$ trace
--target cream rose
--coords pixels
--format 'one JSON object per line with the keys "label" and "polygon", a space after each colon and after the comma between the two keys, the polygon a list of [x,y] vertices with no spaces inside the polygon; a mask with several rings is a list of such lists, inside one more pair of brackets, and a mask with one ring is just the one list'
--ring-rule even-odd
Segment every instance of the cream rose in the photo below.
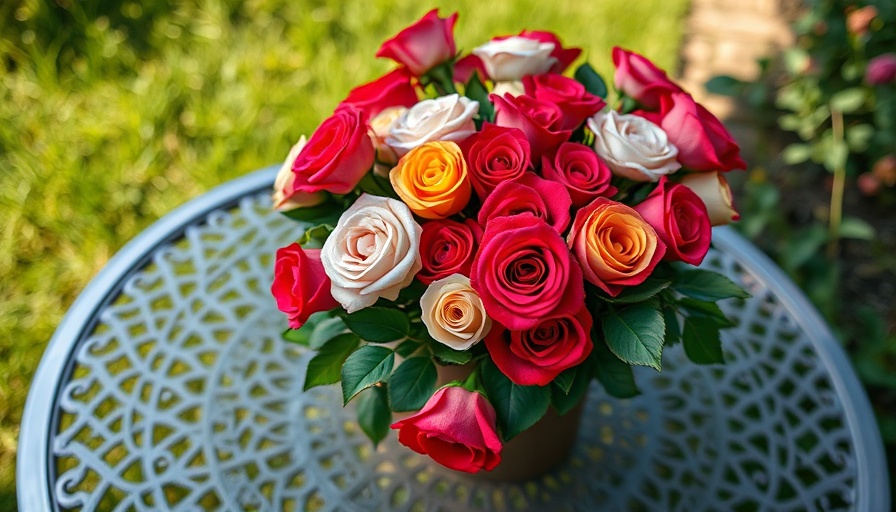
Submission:
{"label": "cream rose", "polygon": [[304,134],[290,150],[287,157],[276,176],[272,198],[273,207],[274,211],[287,211],[299,208],[317,205],[326,199],[326,195],[323,191],[314,193],[292,192],[295,175],[291,168],[293,163],[307,142]]}
{"label": "cream rose", "polygon": [[520,81],[508,81],[504,82],[497,82],[494,87],[492,93],[502,97],[506,94],[510,94],[513,96],[520,96],[525,94],[523,83]]}
{"label": "cream rose", "polygon": [[385,141],[395,152],[399,158],[415,147],[419,146],[426,142],[439,140],[460,141],[475,133],[476,129],[473,118],[478,113],[479,103],[457,94],[452,94],[434,99],[429,99],[418,102],[396,121]]}
{"label": "cream rose", "polygon": [[606,112],[601,112],[588,119],[587,124],[589,128],[595,135],[594,149],[616,175],[636,181],[658,181],[661,176],[676,172],[681,166],[677,161],[678,149],[669,142],[667,134],[657,125],[641,117],[610,110]]}
{"label": "cream rose", "polygon": [[422,229],[414,220],[410,210],[404,203],[393,199],[363,193],[341,216],[335,228],[325,242],[320,255],[324,270],[331,280],[331,295],[349,313],[371,306],[381,297],[395,301],[401,289],[409,285],[423,265],[418,249]]}
{"label": "cream rose", "polygon": [[524,37],[512,36],[501,39],[494,39],[474,49],[472,53],[481,59],[490,78],[495,82],[520,80],[523,76],[547,73],[558,59],[551,56],[555,48],[555,44],[548,42],[542,42]]}
{"label": "cream rose", "polygon": [[734,207],[732,193],[726,180],[719,172],[699,172],[686,175],[681,180],[681,184],[692,190],[703,202],[707,209],[711,224],[715,226],[728,224],[733,220],[739,219],[739,214]]}
{"label": "cream rose", "polygon": [[467,350],[486,336],[492,327],[492,321],[487,315],[479,295],[470,285],[470,279],[460,274],[454,274],[431,283],[420,299],[422,310],[422,320],[433,338],[455,350]]}
{"label": "cream rose", "polygon": [[385,170],[385,176],[388,176],[389,169],[397,163],[398,157],[393,149],[386,143],[386,139],[397,122],[407,111],[408,109],[402,106],[393,106],[383,110],[369,121],[370,134],[376,150],[376,164],[387,164],[382,166],[375,165],[374,171],[380,174]]}

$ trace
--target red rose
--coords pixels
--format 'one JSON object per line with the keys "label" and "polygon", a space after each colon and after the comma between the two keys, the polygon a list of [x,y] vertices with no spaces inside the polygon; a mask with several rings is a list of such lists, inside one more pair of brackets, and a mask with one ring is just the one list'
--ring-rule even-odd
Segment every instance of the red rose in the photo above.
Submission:
{"label": "red rose", "polygon": [[343,104],[338,107],[332,116],[323,122],[312,135],[291,166],[295,176],[292,186],[287,195],[291,195],[297,192],[311,193],[325,191],[337,194],[346,194],[352,191],[357,184],[374,163],[374,147],[368,132],[366,120],[361,110],[351,105]]}
{"label": "red rose", "polygon": [[467,219],[462,223],[447,219],[428,221],[422,225],[422,234],[420,240],[420,251],[422,259],[422,268],[417,274],[415,278],[428,285],[435,281],[457,273],[469,277],[473,258],[482,235],[482,228],[472,219]]}
{"label": "red rose", "polygon": [[704,203],[692,190],[683,185],[670,182],[664,175],[658,185],[635,209],[655,230],[667,247],[664,259],[684,262],[695,266],[700,264],[708,251],[712,237],[710,220]]}
{"label": "red rose", "polygon": [[532,173],[525,173],[520,177],[511,181],[506,181],[497,186],[484,202],[481,207],[478,216],[478,222],[488,230],[488,225],[494,218],[530,213],[536,217],[542,219],[559,233],[563,233],[570,221],[569,209],[571,205],[571,200],[565,187],[560,183],[543,179]]}
{"label": "red rose", "polygon": [[587,92],[584,85],[573,79],[557,74],[544,74],[523,76],[522,81],[526,95],[557,105],[563,113],[564,119],[561,128],[565,130],[575,130],[587,119],[602,109],[607,104],[604,100]]}
{"label": "red rose", "polygon": [[616,88],[622,91],[628,96],[633,98],[646,108],[653,109],[659,106],[660,97],[671,92],[682,92],[681,88],[670,80],[665,72],[657,67],[648,59],[636,53],[625,50],[614,46],[612,53],[613,62],[616,68],[614,79]]}
{"label": "red rose", "polygon": [[556,62],[549,71],[550,73],[561,74],[580,55],[582,50],[579,48],[564,48],[559,39],[554,33],[545,31],[536,31],[524,30],[519,35],[523,37],[541,42],[545,42],[554,44],[554,49],[551,54],[551,57],[555,58]]}
{"label": "red rose", "polygon": [[271,290],[279,309],[288,315],[290,328],[297,329],[303,325],[311,314],[332,309],[340,305],[330,294],[331,281],[324,270],[320,257],[320,250],[303,249],[299,244],[294,243],[276,251],[274,278]]}
{"label": "red rose", "polygon": [[534,327],[526,330],[516,331],[507,330],[503,326],[495,325],[484,340],[489,353],[500,370],[514,383],[525,386],[533,385],[546,386],[565,370],[582,363],[590,354],[594,346],[590,336],[593,320],[586,307],[582,307],[577,313],[552,316],[544,319]]}
{"label": "red rose", "polygon": [[457,60],[454,64],[454,81],[465,84],[471,79],[474,73],[477,73],[481,82],[484,82],[489,78],[481,59],[474,54],[469,54]]}
{"label": "red rose", "polygon": [[514,96],[508,93],[502,97],[494,94],[489,96],[495,107],[495,125],[521,129],[530,143],[532,162],[539,162],[543,154],[552,152],[570,137],[572,130],[564,129],[564,115],[562,109],[553,103],[537,99],[527,95]]}
{"label": "red rose", "polygon": [[391,429],[398,429],[398,441],[418,453],[428,455],[436,462],[454,470],[475,473],[482,469],[490,471],[500,463],[503,445],[496,431],[496,414],[492,405],[480,394],[455,386],[438,389],[419,412],[391,425]]}
{"label": "red rose", "polygon": [[438,16],[438,9],[433,9],[412,25],[406,28],[392,38],[383,43],[375,56],[380,57],[386,57],[406,66],[414,76],[422,76],[438,65],[453,59],[456,53],[456,48],[453,33],[454,26],[458,17],[457,12],[444,19]]}
{"label": "red rose", "polygon": [[611,185],[612,171],[602,159],[589,147],[578,143],[567,142],[562,144],[553,157],[544,156],[542,160],[542,173],[545,178],[563,184],[569,192],[573,206],[580,209],[597,197],[611,197],[617,193],[617,188]]}
{"label": "red rose", "polygon": [[584,287],[581,270],[558,232],[542,220],[528,213],[506,217],[493,218],[486,228],[471,271],[471,285],[479,294],[490,317],[513,331],[534,328],[542,318],[575,313],[584,305]]}
{"label": "red rose", "polygon": [[727,171],[746,168],[746,164],[739,155],[739,147],[722,123],[704,107],[697,103],[688,93],[678,92],[661,96],[659,112],[635,112],[663,128],[671,143],[679,149],[677,160],[686,168],[698,171]]}
{"label": "red rose", "polygon": [[399,68],[375,80],[351,90],[348,96],[342,103],[353,105],[364,112],[365,117],[371,119],[384,109],[395,106],[411,107],[418,102],[417,93],[411,82],[412,77],[406,68]]}
{"label": "red rose", "polygon": [[485,122],[481,131],[475,133],[464,141],[463,148],[469,167],[472,184],[475,191],[480,200],[484,200],[500,183],[517,178],[523,174],[530,166],[530,145],[522,131],[515,128],[502,127]]}

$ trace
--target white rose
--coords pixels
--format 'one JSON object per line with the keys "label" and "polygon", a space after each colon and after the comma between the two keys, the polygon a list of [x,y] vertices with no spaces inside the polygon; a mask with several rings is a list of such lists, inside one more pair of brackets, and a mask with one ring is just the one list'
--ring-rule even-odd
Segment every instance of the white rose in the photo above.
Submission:
{"label": "white rose", "polygon": [[734,207],[732,192],[725,178],[719,172],[697,172],[684,176],[681,180],[681,184],[692,190],[705,204],[712,226],[724,225],[739,218],[739,214]]}
{"label": "white rose", "polygon": [[650,181],[657,182],[662,175],[672,174],[682,166],[677,161],[678,149],[668,140],[668,136],[660,127],[644,118],[630,114],[622,115],[613,110],[606,112],[600,112],[587,120],[588,127],[595,135],[594,150],[607,164],[615,175],[641,182]]}
{"label": "white rose", "polygon": [[412,149],[427,142],[440,140],[459,142],[477,131],[473,119],[478,113],[479,103],[457,94],[451,94],[442,97],[420,101],[396,121],[385,141],[395,152],[399,158]]}
{"label": "white rose", "polygon": [[274,186],[274,191],[272,197],[273,209],[276,211],[287,211],[302,207],[314,206],[321,203],[326,199],[326,195],[323,191],[314,193],[296,192],[288,194],[294,183],[295,175],[292,170],[292,165],[307,142],[304,134],[291,149],[276,176]]}
{"label": "white rose", "polygon": [[432,282],[421,297],[422,319],[431,337],[455,350],[466,350],[484,338],[492,328],[492,321],[487,315],[479,295],[470,285],[470,279],[460,274],[454,274],[445,278]]}
{"label": "white rose", "polygon": [[507,93],[511,94],[513,97],[524,95],[525,91],[522,81],[509,81],[507,82],[497,82],[494,87],[492,93],[502,97]]}
{"label": "white rose", "polygon": [[397,200],[363,193],[341,216],[335,228],[323,245],[320,256],[325,271],[331,280],[331,295],[349,313],[371,306],[381,297],[395,301],[401,289],[409,285],[422,266],[419,250],[419,243],[422,229],[414,220],[410,209],[403,203]]}
{"label": "white rose", "polygon": [[519,36],[514,36],[498,40],[494,39],[485,44],[474,49],[472,53],[481,59],[490,78],[495,82],[520,80],[524,75],[536,75],[545,73],[555,64],[556,59],[550,56],[556,46],[552,43],[539,41]]}

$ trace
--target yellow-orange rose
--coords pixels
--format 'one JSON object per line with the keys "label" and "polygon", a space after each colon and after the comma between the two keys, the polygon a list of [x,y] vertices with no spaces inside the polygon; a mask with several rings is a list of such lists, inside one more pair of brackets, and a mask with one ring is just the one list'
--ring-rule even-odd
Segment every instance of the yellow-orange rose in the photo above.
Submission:
{"label": "yellow-orange rose", "polygon": [[451,141],[431,141],[413,149],[401,158],[389,175],[392,186],[399,196],[415,214],[427,219],[442,219],[461,211],[468,203],[471,193],[471,186],[466,162],[458,145]]}
{"label": "yellow-orange rose", "polygon": [[617,296],[625,287],[639,285],[650,275],[665,253],[666,247],[653,228],[633,208],[603,197],[599,197],[577,212],[573,226],[567,238],[568,245],[576,256],[583,271],[584,278],[602,289],[612,296]]}

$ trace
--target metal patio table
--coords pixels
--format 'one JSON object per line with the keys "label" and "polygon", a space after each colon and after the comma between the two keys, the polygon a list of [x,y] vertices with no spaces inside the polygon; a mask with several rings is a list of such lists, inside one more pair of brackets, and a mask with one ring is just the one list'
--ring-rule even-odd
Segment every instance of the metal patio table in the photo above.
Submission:
{"label": "metal patio table", "polygon": [[689,364],[680,345],[665,350],[662,374],[642,367],[635,370],[642,395],[627,400],[609,399],[595,383],[588,395],[582,426],[570,459],[545,476],[522,483],[481,482],[434,468],[426,459],[398,445],[393,434],[375,450],[353,422],[353,411],[342,408],[336,386],[301,392],[308,351],[279,340],[286,323],[269,292],[275,250],[301,234],[302,226],[270,210],[269,193],[277,168],[268,168],[221,186],[165,216],[123,248],[81,294],[59,326],[42,359],[28,395],[18,446],[17,489],[20,511],[81,510],[404,510],[687,510],[854,510],[874,512],[888,510],[890,497],[883,446],[868,401],[844,353],[817,312],[774,264],[730,228],[717,228],[704,267],[725,273],[752,293],[752,299],[722,301],[722,307],[738,324],[722,335],[727,365]]}

